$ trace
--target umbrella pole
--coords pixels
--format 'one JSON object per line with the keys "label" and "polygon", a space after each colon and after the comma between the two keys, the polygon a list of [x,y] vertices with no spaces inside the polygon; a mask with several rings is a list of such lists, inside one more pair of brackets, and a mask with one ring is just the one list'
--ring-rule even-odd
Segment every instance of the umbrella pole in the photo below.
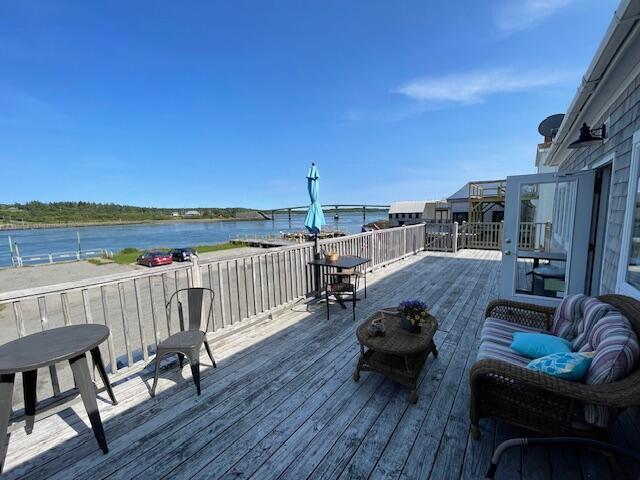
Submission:
{"label": "umbrella pole", "polygon": [[[320,265],[314,265],[314,270],[315,292],[315,298],[318,299],[321,297],[320,272]],[[314,259],[319,259],[320,257],[318,238],[318,234],[315,234],[314,239]]]}

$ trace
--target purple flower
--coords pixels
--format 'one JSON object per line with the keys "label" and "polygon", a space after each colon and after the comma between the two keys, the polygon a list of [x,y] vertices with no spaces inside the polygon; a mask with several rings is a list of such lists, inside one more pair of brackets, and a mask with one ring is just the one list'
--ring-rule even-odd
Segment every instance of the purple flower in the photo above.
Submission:
{"label": "purple flower", "polygon": [[401,302],[399,306],[400,310],[404,317],[408,320],[414,325],[421,325],[425,322],[428,317],[428,305],[420,300],[414,299],[416,300],[409,300]]}
{"label": "purple flower", "polygon": [[408,300],[401,302],[399,306],[401,310],[428,310],[428,305],[420,300],[415,299],[413,300]]}

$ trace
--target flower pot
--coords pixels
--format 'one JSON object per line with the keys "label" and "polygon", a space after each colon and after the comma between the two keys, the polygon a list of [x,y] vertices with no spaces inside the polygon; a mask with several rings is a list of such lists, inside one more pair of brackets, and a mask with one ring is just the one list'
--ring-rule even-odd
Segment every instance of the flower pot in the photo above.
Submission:
{"label": "flower pot", "polygon": [[421,332],[421,326],[419,325],[415,325],[407,318],[402,314],[401,315],[401,327],[410,333],[412,333],[416,334]]}

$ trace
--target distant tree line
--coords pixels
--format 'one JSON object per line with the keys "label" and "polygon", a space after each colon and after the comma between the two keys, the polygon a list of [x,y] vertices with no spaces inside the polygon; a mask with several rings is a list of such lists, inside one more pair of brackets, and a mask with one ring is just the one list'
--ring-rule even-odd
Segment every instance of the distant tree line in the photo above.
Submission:
{"label": "distant tree line", "polygon": [[17,203],[11,204],[0,204],[0,223],[17,222],[21,221],[39,223],[97,222],[162,220],[175,219],[174,212],[182,215],[188,211],[195,210],[200,214],[197,218],[216,219],[251,217],[255,215],[255,211],[242,208],[162,208],[140,207],[110,203],[76,202],[54,202],[48,203],[36,201],[31,201],[24,204]]}

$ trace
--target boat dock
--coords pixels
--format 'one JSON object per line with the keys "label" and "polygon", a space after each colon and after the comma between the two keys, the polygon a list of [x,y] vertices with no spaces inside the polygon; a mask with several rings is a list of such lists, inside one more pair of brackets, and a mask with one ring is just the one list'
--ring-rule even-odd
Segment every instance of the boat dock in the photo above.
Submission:
{"label": "boat dock", "polygon": [[[234,235],[229,238],[230,243],[247,245],[247,246],[263,248],[272,248],[293,245],[313,241],[313,235],[307,232],[295,231],[297,232],[282,232],[278,235],[271,234],[263,235],[254,234],[242,235]],[[346,236],[346,233],[341,231],[323,231],[318,236],[319,239],[337,238]]]}

